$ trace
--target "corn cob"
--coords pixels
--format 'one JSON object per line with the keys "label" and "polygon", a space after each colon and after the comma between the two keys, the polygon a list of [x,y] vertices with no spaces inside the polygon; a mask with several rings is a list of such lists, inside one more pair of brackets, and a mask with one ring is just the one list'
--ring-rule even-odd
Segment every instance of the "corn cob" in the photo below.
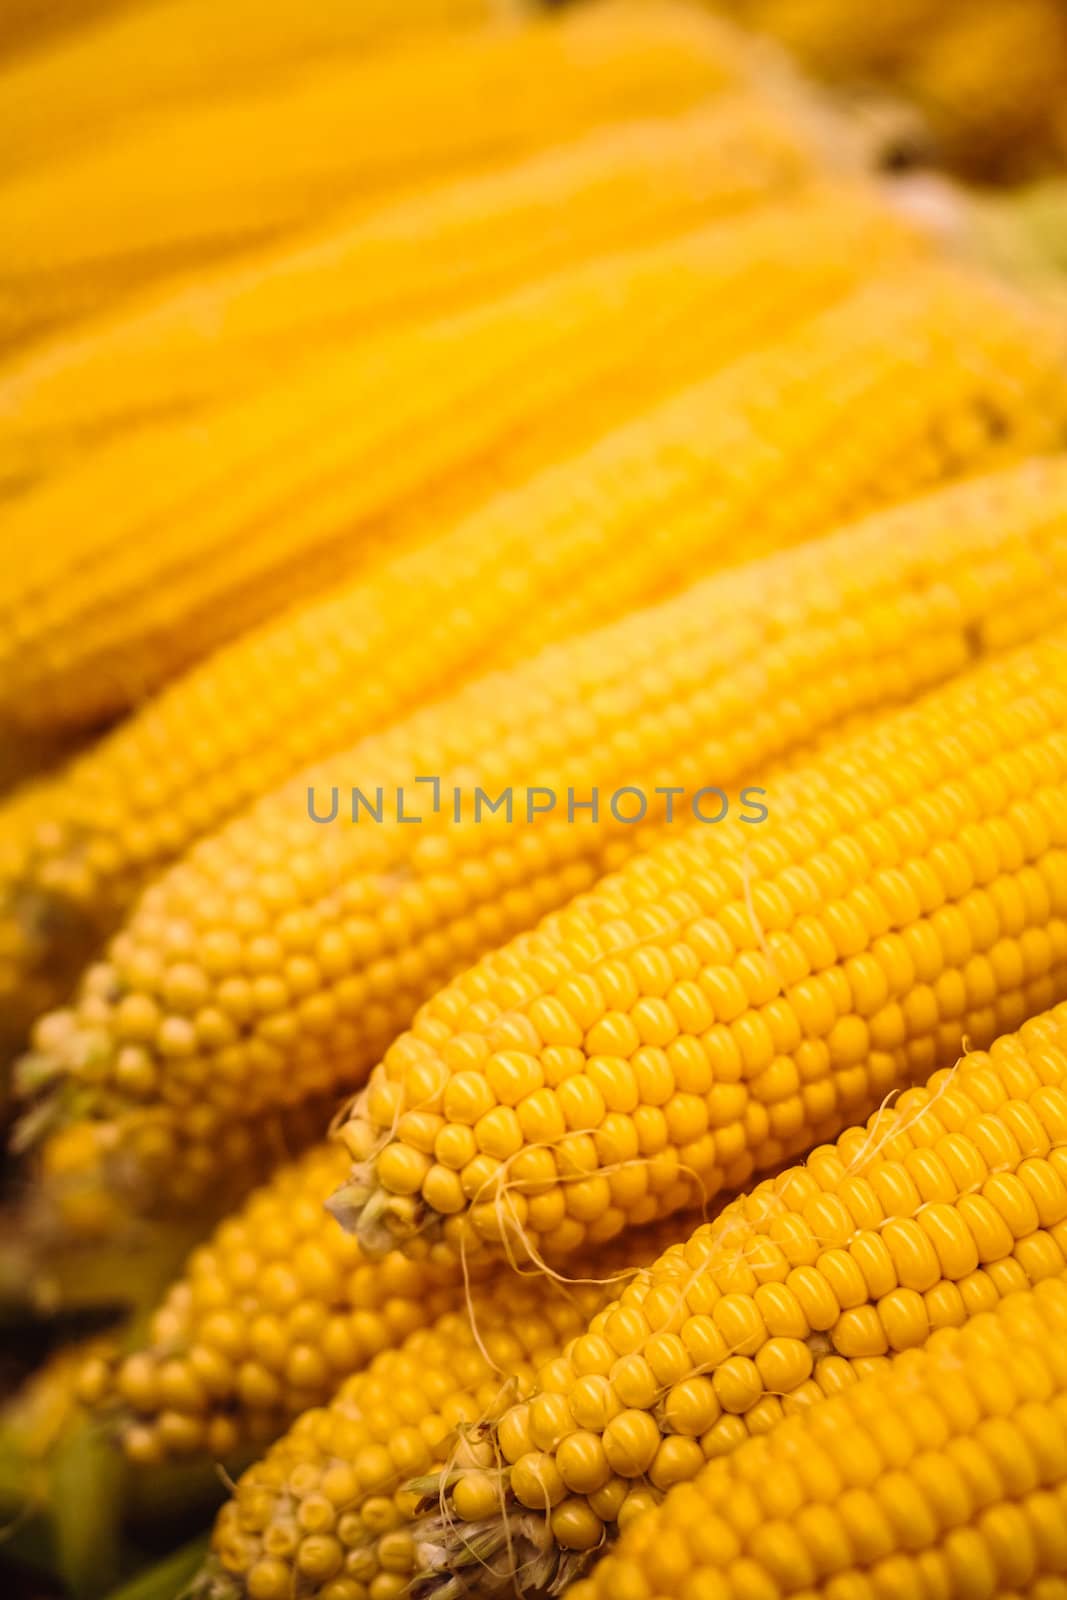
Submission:
{"label": "corn cob", "polygon": [[277,86],[249,87],[245,93],[185,109],[179,106],[80,150],[57,163],[15,174],[0,189],[0,341],[9,342],[102,305],[159,277],[278,238],[346,203],[368,205],[446,174],[483,169],[613,120],[678,113],[720,90],[750,81],[748,61],[734,34],[707,15],[668,4],[650,6],[606,0],[556,18],[543,18],[516,29],[478,31],[361,61],[322,64]]}
{"label": "corn cob", "polygon": [[[744,0],[739,19],[772,35],[807,67],[830,79],[847,81],[865,91],[907,95],[920,109],[938,155],[968,176],[1002,181],[1062,168],[1067,136],[1062,110],[1062,87],[1067,71],[1067,20],[1061,0],[985,0],[980,4],[944,4],[937,0],[893,0],[861,15],[851,0]],[[729,13],[737,17],[739,7],[730,4]]]}
{"label": "corn cob", "polygon": [[[9,1045],[38,1013],[64,998],[79,967],[124,913],[143,884],[192,842],[305,763],[396,718],[420,698],[490,665],[627,609],[716,564],[762,553],[825,528],[870,505],[896,500],[931,483],[1048,447],[1064,436],[1067,381],[1051,329],[975,281],[932,269],[867,289],[761,354],[661,408],[515,495],[497,500],[430,546],[247,638],[185,678],[25,804],[5,808],[0,853],[0,999]],[[843,455],[832,433],[842,408],[852,408],[855,447]],[[797,475],[812,450],[836,463],[818,478]],[[787,292],[782,273],[769,263],[779,299]],[[528,561],[535,533],[539,561]],[[465,760],[485,759],[470,745]]]}
{"label": "corn cob", "polygon": [[[281,1105],[353,1087],[424,998],[480,952],[533,922],[637,847],[636,833],[608,808],[607,791],[639,777],[651,804],[647,821],[665,823],[669,787],[738,782],[848,713],[900,701],[1067,614],[1067,519],[1056,519],[1054,485],[1067,510],[1066,459],[978,481],[796,552],[715,580],[603,632],[557,647],[520,671],[487,679],[295,780],[200,846],[148,890],[103,962],[89,971],[73,1009],[45,1017],[21,1074],[26,1091],[49,1088],[38,1113],[54,1123],[39,1157],[44,1190],[62,1213],[64,1188],[117,1187],[119,1212],[189,1205],[219,1176],[215,1142]],[[436,817],[427,811],[417,838],[384,807],[384,792],[413,791],[420,770],[480,786],[495,800],[507,785],[519,786],[518,812],[454,822],[448,796]],[[382,787],[381,824],[310,826],[308,787],[335,785],[341,765],[369,797]],[[562,794],[580,764],[583,780],[604,790],[603,817],[524,822],[522,787],[534,778]]]}
{"label": "corn cob", "polygon": [[[1067,1270],[1067,1006],[1060,1006],[902,1095],[898,1102],[738,1200],[667,1252],[540,1373],[531,1397],[502,1413],[494,1437],[494,1454],[506,1473],[508,1528],[500,1518],[501,1485],[452,1477],[442,1486],[456,1523],[488,1519],[488,1530],[456,1528],[450,1571],[468,1546],[484,1554],[502,1544],[520,1567],[530,1542],[536,1549],[535,1577],[554,1588],[573,1550],[592,1550],[624,1528],[674,1483],[690,1480],[706,1463],[887,1364],[885,1358],[924,1344],[936,1329],[960,1324],[1006,1295]],[[441,1540],[434,1518],[411,1536],[431,1549]]]}
{"label": "corn cob", "polygon": [[888,77],[922,45],[944,10],[943,0],[887,0],[861,19],[850,0],[741,0],[740,14],[747,25],[767,31],[807,67],[831,79],[867,79],[874,72]]}
{"label": "corn cob", "polygon": [[1002,0],[996,5],[950,7],[902,73],[903,86],[923,105],[944,158],[959,170],[973,175],[1004,180],[1061,168],[1067,153],[1067,120],[1063,112],[1063,88],[1067,78],[1067,14],[1060,0]]}
{"label": "corn cob", "polygon": [[979,668],[775,784],[758,830],[731,814],[719,827],[680,831],[439,992],[387,1052],[343,1131],[356,1162],[352,1185],[332,1203],[371,1254],[421,1232],[460,1248],[562,1253],[734,1187],[870,1111],[883,1096],[957,1056],[964,1035],[980,1046],[1067,992],[1067,636],[1061,631],[1001,662]]}
{"label": "corn cob", "polygon": [[0,172],[5,174],[79,148],[89,127],[97,139],[150,117],[164,107],[228,96],[280,79],[318,59],[349,56],[448,27],[501,21],[520,12],[518,0],[407,0],[400,7],[385,0],[322,0],[312,8],[278,0],[266,5],[237,0],[153,0],[150,4],[121,9],[10,66],[4,76],[0,110]]}
{"label": "corn cob", "polygon": [[939,1595],[947,1600],[1029,1596],[1034,1600],[1060,1600],[1067,1589],[1067,1281],[1057,1277],[1007,1299],[963,1328],[940,1329],[925,1350],[908,1352],[887,1372],[874,1375],[707,1467],[695,1484],[673,1489],[662,1507],[639,1520],[590,1578],[567,1591],[571,1600],[642,1600],[699,1595],[714,1600],[792,1594],[838,1600],[854,1597]]}
{"label": "corn cob", "polygon": [[[372,1265],[364,1261],[357,1243],[326,1215],[323,1204],[345,1175],[346,1155],[339,1144],[323,1143],[279,1171],[195,1251],[153,1315],[146,1336],[116,1362],[110,1355],[86,1364],[82,1377],[82,1397],[102,1413],[119,1411],[124,1452],[135,1463],[198,1453],[221,1459],[275,1439],[304,1409],[327,1403],[338,1384],[378,1354],[465,1303],[464,1280],[454,1261],[435,1263],[432,1251],[417,1261],[397,1253]],[[474,1282],[486,1275],[474,1267]]]}
{"label": "corn cob", "polygon": [[647,243],[796,188],[815,171],[818,142],[801,120],[760,95],[738,96],[674,119],[612,127],[508,169],[442,185],[253,261],[230,263],[154,299],[38,346],[0,374],[0,412],[6,421],[0,475],[19,482],[67,463],[109,434],[154,416],[178,413],[249,390],[340,338],[352,340],[407,321],[445,314],[540,275],[633,242]]}
{"label": "corn cob", "polygon": [[400,1575],[390,1571],[389,1533],[415,1505],[404,1482],[443,1460],[455,1431],[465,1434],[499,1407],[504,1397],[527,1388],[540,1361],[558,1353],[596,1307],[611,1299],[610,1277],[644,1266],[666,1240],[662,1229],[635,1234],[579,1266],[579,1274],[562,1289],[550,1279],[504,1273],[471,1291],[469,1308],[446,1313],[431,1326],[412,1333],[398,1349],[384,1351],[344,1383],[328,1406],[307,1410],[259,1463],[244,1473],[218,1519],[214,1542],[219,1560],[194,1593],[223,1596],[238,1592],[269,1600],[331,1581],[363,1582],[361,1574],[377,1567],[384,1544],[383,1574],[370,1592],[384,1600],[402,1591]]}
{"label": "corn cob", "polygon": [[[597,1545],[607,1526],[626,1525],[673,1483],[682,1482],[712,1458],[886,1365],[886,1350],[911,1349],[935,1326],[954,1326],[1028,1283],[1063,1271],[1067,1246],[1067,1052],[1067,1008],[1062,1008],[943,1075],[811,1159],[733,1206],[662,1257],[540,1372],[537,1389],[502,1413],[474,1462],[452,1461],[444,1482],[454,1535],[444,1540],[437,1516],[411,1523],[414,1493],[399,1498],[386,1526],[355,1517],[344,1532],[352,1576],[365,1585],[380,1571],[395,1573],[395,1594],[404,1594],[416,1573],[437,1588],[470,1561],[480,1594],[522,1585],[551,1592],[576,1558],[564,1552]],[[541,1518],[514,1511],[509,1531],[455,1526],[461,1519],[499,1516],[499,1461]],[[251,1493],[222,1517],[218,1539],[250,1524]],[[864,1308],[850,1279],[859,1261],[872,1276]],[[301,1513],[279,1495],[270,1527]],[[604,1385],[606,1359],[626,1402]],[[418,1488],[437,1509],[437,1490],[427,1483]],[[552,1531],[544,1525],[545,1500],[554,1507]],[[857,1228],[843,1194],[868,1224]],[[642,1418],[649,1423],[649,1441],[637,1431]],[[608,1442],[611,1465],[596,1443]]]}
{"label": "corn cob", "polygon": [[[608,425],[786,329],[856,285],[870,265],[915,257],[922,248],[913,231],[862,189],[850,194],[831,184],[775,210],[617,258],[588,264],[491,304],[323,359],[213,419],[151,429],[105,446],[88,462],[10,503],[6,518],[8,564],[0,604],[0,723],[33,717],[35,726],[92,721],[136,702],[173,673],[228,638],[359,566],[393,532],[382,523],[401,509],[412,515],[423,538],[439,524],[439,487],[453,483],[471,506],[484,496],[477,469],[503,444],[508,477],[582,447]],[[507,440],[518,435],[517,462],[507,462]],[[803,228],[811,255],[796,249],[796,229]]]}

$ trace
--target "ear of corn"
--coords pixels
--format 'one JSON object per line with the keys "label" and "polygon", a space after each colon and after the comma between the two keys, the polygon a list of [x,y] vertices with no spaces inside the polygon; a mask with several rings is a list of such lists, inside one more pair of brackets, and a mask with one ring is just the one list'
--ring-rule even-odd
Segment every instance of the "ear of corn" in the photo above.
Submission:
{"label": "ear of corn", "polygon": [[[501,21],[522,11],[518,0],[407,0],[400,6],[385,0],[322,0],[312,7],[279,0],[266,5],[230,0],[223,6],[208,0],[148,0],[147,4],[123,7],[12,65],[5,74],[0,105],[0,173],[31,167],[77,149],[91,126],[97,139],[153,118],[161,108],[239,94],[322,59],[356,54],[445,27]],[[44,0],[9,0],[3,17],[6,32],[11,5],[42,6]]]}
{"label": "ear of corn", "polygon": [[[925,141],[935,158],[974,178],[1004,182],[1061,168],[1067,143],[1062,115],[1062,87],[1067,71],[1067,18],[1060,0],[984,0],[979,4],[943,4],[936,0],[887,0],[874,11],[860,13],[851,0],[746,0],[740,15],[745,23],[768,32],[806,66],[829,78],[847,82],[867,93],[894,94],[916,104],[925,124]],[[738,6],[719,7],[736,18]]]}
{"label": "ear of corn", "polygon": [[[556,1578],[549,1550],[564,1571],[571,1551],[592,1549],[627,1526],[675,1483],[692,1479],[705,1464],[886,1365],[886,1358],[927,1343],[932,1332],[988,1310],[1002,1297],[1067,1270],[1067,1006],[1062,1005],[931,1078],[780,1176],[765,1181],[670,1249],[540,1373],[532,1395],[503,1414],[494,1432],[495,1454],[504,1469],[510,1530],[500,1519],[500,1483],[492,1500],[454,1474],[440,1484],[455,1532],[424,1530],[428,1547],[448,1539],[453,1567],[494,1544],[509,1550],[518,1583],[528,1543],[537,1546],[539,1575]],[[490,1524],[469,1531],[460,1524],[487,1518]]]}
{"label": "ear of corn", "polygon": [[[388,519],[402,513],[415,521],[409,542],[441,527],[439,496],[452,485],[464,509],[479,503],[501,469],[506,482],[588,444],[603,430],[833,303],[871,269],[921,253],[913,232],[870,195],[829,185],[776,211],[577,268],[483,306],[317,360],[212,419],[151,428],[106,446],[75,469],[10,502],[6,514],[7,561],[0,596],[0,722],[84,725],[135,703],[180,669],[246,628],[336,581],[402,539]],[[518,437],[515,463],[508,461],[507,440]],[[807,251],[796,251],[797,229],[804,229]]]}
{"label": "ear of corn", "polygon": [[[608,792],[640,776],[650,822],[666,823],[670,785],[696,792],[710,777],[732,786],[850,713],[895,703],[1063,617],[1067,606],[1067,524],[1055,511],[1055,485],[1067,510],[1067,463],[1057,461],[978,481],[781,558],[722,577],[597,635],[560,646],[520,672],[490,678],[402,723],[263,801],[150,887],[104,962],[91,969],[73,1009],[43,1019],[21,1077],[28,1092],[51,1083],[52,1111],[69,1126],[47,1136],[41,1158],[47,1194],[92,1183],[98,1161],[135,1211],[190,1204],[220,1175],[215,1144],[282,1105],[351,1088],[432,991],[480,952],[534,922],[637,847],[637,831],[608,808]],[[522,786],[533,775],[563,796],[580,764],[584,783],[602,787],[602,814],[525,820]],[[447,786],[437,815],[428,810],[416,837],[397,819],[395,794],[416,794],[420,768],[468,788],[465,821],[455,822]],[[329,815],[328,790],[347,775],[371,801],[381,788],[381,821],[312,827],[308,796],[318,784],[317,815]],[[472,817],[470,791],[476,784],[494,801],[507,786],[518,786],[518,812]],[[1008,673],[1005,704],[1021,691]]]}
{"label": "ear of corn", "polygon": [[[511,496],[497,499],[435,543],[242,640],[179,683],[24,805],[6,808],[0,851],[0,993],[9,1041],[67,993],[77,971],[148,879],[197,838],[314,758],[352,742],[449,684],[641,603],[718,564],[754,557],[934,483],[1051,446],[1063,437],[1067,412],[1067,365],[1059,361],[1054,330],[978,282],[930,267],[867,288],[704,385],[680,396]],[[737,265],[710,279],[702,322],[691,341],[739,338],[746,319],[781,321],[799,217],[778,234],[767,221],[734,225],[745,237],[726,254]],[[63,636],[80,654],[115,625],[109,609],[91,629],[83,587]],[[760,238],[769,275],[766,317],[753,290],[747,250]],[[577,426],[610,409],[606,383]],[[853,417],[848,450],[834,439],[843,409]],[[451,761],[485,762],[479,745],[456,747]],[[668,264],[666,293],[679,302],[683,282]],[[497,463],[505,476],[529,463],[529,438],[513,468]],[[819,475],[800,471],[813,451],[825,464]],[[135,566],[149,554],[137,540],[128,559]],[[623,315],[613,337],[625,339],[633,319]],[[747,283],[738,308],[727,285]],[[802,225],[810,243],[814,216],[809,210]],[[43,681],[36,672],[33,692],[40,707]],[[200,585],[187,575],[189,603]],[[175,604],[167,586],[159,607]]]}
{"label": "ear of corn", "polygon": [[472,31],[362,61],[320,64],[277,85],[250,85],[245,93],[168,111],[70,153],[61,161],[12,175],[0,190],[0,340],[10,342],[97,307],[157,278],[272,240],[357,198],[366,205],[449,173],[478,170],[628,115],[671,115],[751,76],[735,35],[711,17],[670,4],[647,6],[608,0],[556,17],[545,17],[513,29]]}
{"label": "ear of corn", "polygon": [[926,36],[943,8],[939,0],[887,0],[868,18],[860,19],[847,0],[741,0],[741,11],[746,24],[766,30],[805,65],[832,79],[861,76],[875,67],[888,72],[906,59],[918,40]]}
{"label": "ear of corn", "polygon": [[55,471],[117,431],[164,414],[178,415],[268,382],[340,339],[352,341],[428,315],[437,317],[599,253],[668,236],[792,189],[814,174],[817,140],[798,117],[781,112],[769,96],[735,96],[676,118],[610,127],[506,169],[441,185],[331,228],[290,248],[230,264],[86,326],[34,347],[0,374],[0,412],[6,417],[1,475],[16,481]]}
{"label": "ear of corn", "polygon": [[1067,152],[1067,130],[1062,117],[1063,84],[1067,79],[1067,14],[1058,0],[1001,0],[996,5],[950,7],[905,70],[905,85],[927,112],[943,158],[962,171],[1002,180],[1061,167]]}
{"label": "ear of corn", "polygon": [[861,1595],[1032,1596],[1034,1600],[1057,1600],[1067,1584],[1067,1281],[1060,1277],[1010,1297],[966,1326],[938,1331],[924,1351],[910,1351],[893,1366],[755,1439],[669,1494],[662,1507],[639,1520],[589,1580],[568,1591],[572,1600],[641,1600],[699,1595],[714,1600],[799,1592],[832,1600]]}
{"label": "ear of corn", "polygon": [[410,1547],[401,1525],[418,1498],[405,1488],[406,1482],[441,1462],[458,1432],[476,1459],[483,1458],[477,1436],[481,1424],[510,1396],[528,1389],[538,1364],[558,1353],[594,1308],[610,1299],[612,1275],[640,1268],[653,1257],[663,1231],[636,1234],[583,1263],[566,1285],[506,1272],[471,1291],[468,1307],[446,1313],[430,1326],[412,1333],[397,1349],[384,1351],[342,1385],[328,1406],[309,1408],[261,1461],[244,1473],[219,1518],[213,1541],[218,1560],[195,1593],[219,1597],[245,1593],[259,1600],[285,1600],[295,1589],[316,1592],[329,1581],[354,1583],[385,1600],[405,1592]]}
{"label": "ear of corn", "polygon": [[[465,1305],[465,1278],[454,1259],[436,1263],[432,1249],[417,1260],[395,1253],[383,1261],[368,1264],[354,1239],[335,1225],[324,1210],[325,1200],[345,1175],[344,1147],[326,1142],[281,1169],[195,1251],[153,1315],[145,1337],[118,1361],[98,1359],[82,1373],[82,1395],[101,1412],[117,1411],[123,1446],[130,1460],[143,1463],[198,1453],[217,1460],[271,1441],[306,1408],[326,1404],[339,1383],[416,1331]],[[466,1281],[484,1281],[485,1268],[472,1267]]]}
{"label": "ear of corn", "polygon": [[[344,1132],[356,1161],[352,1185],[337,1198],[336,1212],[373,1252],[426,1230],[457,1247],[560,1253],[734,1187],[866,1114],[886,1095],[956,1057],[965,1038],[980,1046],[1067,993],[1067,744],[1067,636],[1062,633],[967,675],[773,785],[759,829],[737,818],[675,834],[439,992],[375,1069]],[[407,1113],[435,1137],[405,1136]]]}

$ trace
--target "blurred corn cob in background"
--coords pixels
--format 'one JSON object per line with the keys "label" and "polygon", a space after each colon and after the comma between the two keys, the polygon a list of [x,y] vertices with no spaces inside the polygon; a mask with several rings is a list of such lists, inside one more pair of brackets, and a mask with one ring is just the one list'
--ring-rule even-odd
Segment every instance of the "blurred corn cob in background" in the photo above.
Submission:
{"label": "blurred corn cob in background", "polygon": [[[165,1466],[150,1472],[130,1468],[80,1398],[87,1376],[117,1358],[118,1330],[77,1338],[42,1355],[38,1368],[0,1404],[0,1514],[4,1517],[5,1541],[0,1563],[7,1593],[21,1580],[17,1559],[28,1569],[29,1594],[45,1597],[60,1592],[88,1600],[101,1596],[150,1554],[161,1527],[203,1526],[220,1502],[220,1480],[210,1459]],[[185,1556],[189,1577],[203,1559],[203,1551]],[[162,1594],[172,1596],[178,1592],[176,1585]]]}
{"label": "blurred corn cob in background", "polygon": [[[86,1363],[114,1360],[116,1351],[110,1335],[103,1334],[74,1341],[45,1356],[40,1366],[0,1404],[0,1509],[8,1539],[32,1530],[58,1568],[77,1584],[93,1571],[103,1588],[116,1581],[120,1569],[119,1529],[113,1517],[100,1514],[110,1505],[124,1475],[121,1462],[105,1451],[87,1450],[81,1423],[85,1415],[78,1396]],[[77,1514],[52,1522],[48,1517],[57,1495],[77,1506]]]}
{"label": "blurred corn cob in background", "polygon": [[986,4],[948,6],[929,40],[916,52],[903,77],[903,87],[927,111],[941,157],[953,167],[982,178],[1012,178],[1062,167],[1067,161],[1067,103],[1063,97],[1067,77],[1067,11],[1059,0],[987,0]]}
{"label": "blurred corn cob in background", "polygon": [[[405,0],[401,6],[386,0],[320,0],[315,6],[299,7],[286,0],[230,0],[223,6],[208,0],[148,0],[138,5],[104,5],[101,0],[78,0],[76,7],[89,22],[30,54],[6,71],[0,109],[0,174],[34,167],[79,149],[90,127],[95,137],[110,136],[151,119],[162,107],[185,106],[272,82],[281,86],[308,66],[403,44],[432,40],[437,29],[514,21],[528,9],[521,0]],[[11,27],[10,13],[19,6],[45,11],[45,0],[9,0],[4,13],[5,30]]]}
{"label": "blurred corn cob in background", "polygon": [[728,9],[748,26],[764,29],[810,68],[832,79],[858,77],[875,66],[884,74],[896,68],[929,32],[945,9],[942,0],[888,0],[860,25],[854,9],[843,0],[734,0]]}
{"label": "blurred corn cob in background", "polygon": [[159,278],[286,236],[343,205],[371,205],[445,175],[478,171],[623,117],[671,115],[751,78],[745,51],[731,30],[711,16],[666,1],[654,10],[628,0],[603,0],[512,28],[465,31],[366,59],[325,61],[276,85],[254,81],[243,91],[190,108],[166,108],[43,167],[14,171],[0,186],[0,344],[12,343],[109,303]]}
{"label": "blurred corn cob in background", "polygon": [[[0,727],[31,714],[36,724],[78,727],[137,703],[174,673],[240,631],[404,542],[423,542],[442,526],[442,494],[451,516],[483,499],[502,471],[506,482],[580,447],[607,427],[751,347],[766,343],[855,284],[872,267],[922,250],[912,230],[880,205],[830,189],[782,207],[622,256],[589,263],[461,314],[338,352],[235,404],[224,416],[159,426],[103,446],[75,469],[10,502],[2,518],[10,559],[0,591]],[[825,234],[825,251],[797,252],[796,229]],[[1019,339],[1029,338],[1030,307],[1019,305]],[[1006,334],[1016,315],[1008,304],[998,320]],[[507,464],[512,439],[521,460]],[[406,516],[406,532],[390,519]]]}
{"label": "blurred corn cob in background", "polygon": [[[252,1182],[263,1155],[256,1118],[354,1087],[424,999],[482,952],[535,922],[635,849],[640,839],[607,811],[607,791],[640,780],[648,798],[647,822],[664,822],[664,786],[738,785],[849,716],[895,703],[1065,616],[1066,525],[1050,508],[1066,491],[1062,461],[978,481],[776,560],[706,584],[602,632],[558,647],[523,669],[484,681],[307,773],[204,843],[149,889],[102,963],[89,970],[74,1007],[43,1019],[20,1075],[24,1092],[36,1096],[25,1134],[44,1138],[21,1238],[75,1232],[82,1217],[112,1233],[138,1214],[196,1208],[225,1183]],[[602,816],[524,819],[522,786],[531,770],[562,794],[580,764],[583,783],[604,789]],[[372,798],[378,785],[391,798],[380,824],[347,820],[316,829],[309,819],[308,785],[340,789],[343,776]],[[450,821],[449,782],[497,795],[504,785],[518,789],[517,815]],[[422,765],[442,779],[446,803],[415,831],[395,820],[395,791],[413,792]],[[325,792],[316,801],[317,815],[330,814]]]}
{"label": "blurred corn cob in background", "polygon": [[446,1573],[498,1561],[497,1585],[550,1586],[587,1551],[624,1529],[676,1484],[694,1478],[705,1465],[886,1366],[888,1357],[926,1344],[932,1333],[994,1308],[999,1299],[1067,1272],[1067,1008],[1062,1005],[940,1073],[774,1179],[766,1180],[674,1246],[593,1320],[557,1361],[540,1371],[531,1395],[498,1417],[486,1456],[503,1464],[503,1481],[490,1484],[477,1468],[456,1469],[441,1482],[442,1501],[407,1530],[411,1569],[435,1550]]}
{"label": "blurred corn cob in background", "polygon": [[333,345],[379,336],[385,329],[443,315],[598,255],[658,240],[791,192],[813,178],[819,167],[862,165],[862,145],[852,154],[843,134],[833,145],[814,113],[781,107],[767,94],[727,96],[683,116],[608,127],[499,171],[441,184],[278,250],[224,265],[37,345],[0,371],[0,412],[5,418],[1,474],[18,484],[50,474],[121,430],[246,393]]}
{"label": "blurred corn cob in background", "polygon": [[1067,80],[1067,14],[1060,0],[890,0],[876,8],[858,9],[852,0],[739,0],[718,8],[777,39],[799,61],[833,82],[882,95],[896,93],[913,101],[927,119],[934,155],[965,175],[984,180],[1013,179],[1063,167],[1067,159],[1067,116],[1062,88]]}
{"label": "blurred corn cob in background", "polygon": [[982,666],[774,783],[759,833],[731,813],[719,826],[671,834],[561,911],[440,990],[377,1066],[342,1132],[354,1155],[353,1181],[331,1204],[371,1254],[423,1233],[459,1249],[557,1255],[742,1184],[870,1112],[883,1097],[957,1057],[964,1037],[979,1047],[1067,992],[1067,878],[1064,727],[1067,716],[1067,634],[1061,629],[1009,658]]}

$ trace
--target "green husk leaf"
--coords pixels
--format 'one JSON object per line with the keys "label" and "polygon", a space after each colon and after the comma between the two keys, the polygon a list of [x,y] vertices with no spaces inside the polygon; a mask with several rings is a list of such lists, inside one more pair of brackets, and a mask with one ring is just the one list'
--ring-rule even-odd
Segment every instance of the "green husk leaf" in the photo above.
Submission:
{"label": "green husk leaf", "polygon": [[108,1594],[107,1600],[173,1600],[186,1591],[201,1569],[208,1555],[210,1535],[205,1533],[193,1539],[157,1562],[141,1570],[126,1582]]}

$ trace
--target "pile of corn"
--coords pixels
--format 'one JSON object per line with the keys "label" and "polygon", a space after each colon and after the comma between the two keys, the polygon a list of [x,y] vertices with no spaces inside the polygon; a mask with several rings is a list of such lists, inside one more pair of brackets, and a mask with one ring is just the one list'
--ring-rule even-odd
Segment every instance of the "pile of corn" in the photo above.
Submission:
{"label": "pile of corn", "polygon": [[[1061,186],[973,200],[949,173],[1033,171],[1067,146],[1061,91],[1067,26],[1057,0],[942,6],[899,0],[864,20],[833,0],[584,0],[546,9],[518,0],[14,0],[0,24],[0,1054],[6,1159],[0,1203],[2,1592],[44,1600],[452,1600],[568,1595],[569,1600],[1067,1600],[1067,285]],[[946,167],[900,174],[899,125],[824,96],[797,64],[928,107]]]}

